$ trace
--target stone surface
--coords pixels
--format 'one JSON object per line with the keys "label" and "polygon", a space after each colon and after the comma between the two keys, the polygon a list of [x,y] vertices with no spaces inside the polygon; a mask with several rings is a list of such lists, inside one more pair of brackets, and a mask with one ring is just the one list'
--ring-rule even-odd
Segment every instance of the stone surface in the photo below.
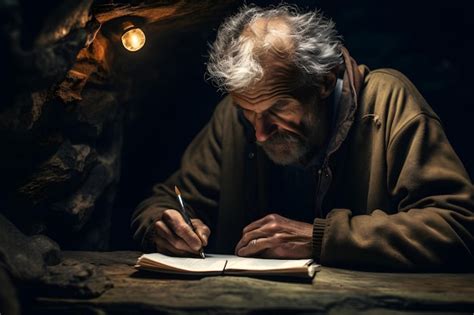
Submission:
{"label": "stone surface", "polygon": [[229,314],[282,313],[301,314],[318,313],[341,314],[365,313],[370,314],[386,314],[459,313],[474,310],[474,274],[397,274],[360,272],[323,267],[314,280],[313,284],[291,283],[244,277],[216,276],[199,279],[182,278],[157,274],[137,272],[132,266],[141,253],[135,252],[111,252],[107,253],[79,252],[64,252],[65,257],[101,266],[115,286],[97,298],[85,300],[79,299],[37,297],[31,309],[46,311],[77,310],[86,308],[96,312],[137,314],[142,312],[165,314],[200,313],[222,313]]}
{"label": "stone surface", "polygon": [[50,46],[43,47],[30,51],[22,51],[18,42],[10,42],[10,47],[14,47],[9,53],[15,57],[10,57],[17,62],[7,68],[15,68],[10,70],[10,78],[15,80],[20,84],[15,87],[22,91],[26,92],[28,91],[48,88],[52,85],[63,79],[65,74],[74,63],[77,54],[83,47],[88,39],[88,32],[84,29],[77,29],[72,31],[59,42],[55,43]]}
{"label": "stone surface", "polygon": [[85,175],[90,169],[97,158],[93,149],[86,145],[72,145],[69,141],[65,141],[53,156],[38,167],[31,176],[27,178],[26,183],[18,188],[19,197],[32,206],[36,206],[41,203],[45,202],[63,195],[69,191],[75,190]]}
{"label": "stone surface", "polygon": [[70,70],[67,74],[65,80],[61,83],[57,92],[58,97],[62,99],[62,101],[66,103],[76,101],[82,100],[81,92],[84,87],[86,83],[88,78],[87,74],[85,74],[75,70]]}
{"label": "stone surface", "polygon": [[[0,314],[20,314],[19,297],[21,295],[23,304],[28,301],[26,297],[35,296],[55,296],[83,298],[97,297],[112,286],[112,284],[101,268],[85,262],[81,262],[68,258],[60,260],[59,246],[50,239],[43,235],[26,236],[21,232],[0,213],[0,229],[1,233],[0,242]],[[15,285],[19,287],[18,295]]]}
{"label": "stone surface", "polygon": [[44,236],[40,235],[31,237],[27,237],[22,233],[6,218],[0,213],[0,229],[1,233],[0,242],[0,264],[16,281],[32,282],[37,281],[46,274],[46,266],[49,264],[57,264],[59,261],[59,247],[55,242]]}
{"label": "stone surface", "polygon": [[0,295],[0,314],[6,314],[17,315],[21,314],[20,311],[20,306],[17,295],[16,289],[12,283],[10,278],[8,274],[4,269],[0,267],[0,288],[1,286]]}
{"label": "stone surface", "polygon": [[69,137],[73,139],[90,140],[96,139],[102,136],[104,129],[108,123],[118,118],[118,114],[119,110],[116,95],[114,92],[105,91],[89,88],[82,92],[82,96],[84,98],[69,108],[64,117],[66,125],[65,131]]}
{"label": "stone surface", "polygon": [[113,177],[113,173],[111,169],[104,164],[100,162],[90,172],[88,177],[82,186],[66,199],[52,204],[51,209],[59,213],[64,218],[64,222],[68,224],[74,231],[80,231],[94,210],[98,198],[103,195],[106,188],[110,183]]}
{"label": "stone surface", "polygon": [[46,46],[59,41],[65,37],[65,35],[78,28],[84,28],[89,21],[89,11],[93,0],[69,1],[54,0],[55,4],[49,13],[49,18],[45,20],[35,41],[35,46]]}
{"label": "stone surface", "polygon": [[60,264],[53,266],[48,266],[46,275],[42,277],[40,282],[35,284],[29,288],[30,293],[39,296],[65,297],[70,298],[87,298],[98,297],[107,290],[113,287],[112,283],[100,267],[95,266],[86,262],[79,262],[75,260],[66,258]]}
{"label": "stone surface", "polygon": [[95,37],[93,42],[85,49],[83,49],[78,53],[76,62],[67,74],[65,79],[59,86],[55,93],[64,103],[68,103],[83,100],[82,92],[87,84],[101,88],[110,86],[110,69],[113,56],[113,49],[111,49],[109,40],[103,36],[99,31]]}
{"label": "stone surface", "polygon": [[52,237],[65,247],[103,249],[108,246],[108,232],[112,205],[119,176],[123,109],[120,105],[126,97],[120,84],[116,85],[110,71],[113,52],[106,38],[100,34],[100,22],[89,14],[92,0],[66,2],[54,0],[46,3],[36,2],[18,2],[14,0],[0,5],[0,39],[4,44],[5,58],[1,58],[3,72],[1,85],[8,88],[0,96],[0,140],[8,149],[0,158],[0,211],[24,232],[30,234],[42,233]]}

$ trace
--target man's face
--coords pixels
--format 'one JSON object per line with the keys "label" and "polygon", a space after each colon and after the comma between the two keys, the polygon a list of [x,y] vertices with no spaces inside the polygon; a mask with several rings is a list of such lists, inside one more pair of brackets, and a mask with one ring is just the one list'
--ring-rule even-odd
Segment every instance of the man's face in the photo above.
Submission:
{"label": "man's face", "polygon": [[233,99],[234,105],[242,110],[245,117],[254,126],[256,141],[263,149],[271,160],[278,164],[285,165],[306,160],[309,154],[313,154],[321,148],[327,136],[328,119],[323,104],[320,100],[316,88],[307,88],[297,92],[291,87],[295,84],[290,75],[284,75],[280,76],[276,75],[269,79],[264,79],[258,82],[253,88],[243,92],[234,92],[230,93]]}

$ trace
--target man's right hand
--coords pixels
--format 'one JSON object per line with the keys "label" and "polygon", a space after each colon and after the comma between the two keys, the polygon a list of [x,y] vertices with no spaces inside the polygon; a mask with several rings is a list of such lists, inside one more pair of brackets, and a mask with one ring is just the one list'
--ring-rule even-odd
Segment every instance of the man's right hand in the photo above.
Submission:
{"label": "man's right hand", "polygon": [[155,240],[157,251],[166,254],[181,256],[198,255],[201,248],[206,247],[210,233],[210,229],[199,219],[191,219],[191,220],[196,232],[185,222],[179,211],[172,209],[168,209],[163,212],[161,219],[155,223],[155,228],[157,236]]}

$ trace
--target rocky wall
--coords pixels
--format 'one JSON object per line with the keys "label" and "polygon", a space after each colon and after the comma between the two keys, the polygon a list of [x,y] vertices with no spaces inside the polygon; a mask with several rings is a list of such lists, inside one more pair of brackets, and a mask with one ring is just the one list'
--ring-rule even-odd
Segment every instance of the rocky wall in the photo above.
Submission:
{"label": "rocky wall", "polygon": [[[3,145],[0,166],[2,175],[0,179],[0,211],[26,234],[45,234],[56,240],[62,248],[81,249],[107,249],[111,207],[119,175],[119,165],[122,139],[123,103],[125,98],[111,68],[113,49],[109,49],[110,41],[101,34],[99,22],[89,14],[92,0],[70,2],[55,1],[38,12],[42,17],[35,20],[38,33],[32,38],[31,31],[34,27],[24,13],[25,3],[3,4],[3,13],[11,18],[3,20],[1,36],[7,43],[7,56],[2,60],[8,70],[1,79],[4,90],[0,110],[0,140]],[[23,36],[27,29],[29,34]]]}

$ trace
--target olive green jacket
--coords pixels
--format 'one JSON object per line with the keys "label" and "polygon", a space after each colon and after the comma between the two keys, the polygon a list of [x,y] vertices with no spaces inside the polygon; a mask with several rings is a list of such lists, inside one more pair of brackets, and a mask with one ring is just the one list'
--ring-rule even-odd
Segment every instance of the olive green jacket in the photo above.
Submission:
{"label": "olive green jacket", "polygon": [[[407,78],[395,70],[385,69],[370,71],[365,66],[357,66],[345,51],[344,86],[336,126],[321,168],[313,172],[318,179],[313,227],[313,246],[314,258],[323,265],[361,269],[401,271],[451,271],[474,270],[474,188],[461,162],[449,144],[438,117]],[[210,121],[188,147],[182,159],[181,168],[164,183],[155,185],[153,195],[138,206],[132,218],[135,239],[141,242],[144,249],[153,251],[154,223],[165,209],[178,207],[173,189],[178,184],[193,214],[210,226],[212,232],[208,251],[232,254],[245,225],[269,212],[265,205],[269,199],[265,182],[269,160],[246,131],[237,110],[227,96],[217,107]]]}

